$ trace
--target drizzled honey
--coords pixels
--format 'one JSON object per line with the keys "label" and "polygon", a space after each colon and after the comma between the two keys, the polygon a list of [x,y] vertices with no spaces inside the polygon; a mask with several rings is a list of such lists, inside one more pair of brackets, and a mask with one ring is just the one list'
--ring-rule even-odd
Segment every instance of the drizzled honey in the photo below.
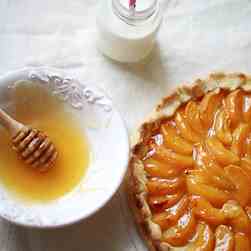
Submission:
{"label": "drizzled honey", "polygon": [[11,148],[10,138],[3,128],[0,128],[0,183],[12,194],[17,198],[32,202],[47,202],[58,198],[73,190],[80,182],[84,176],[89,163],[90,153],[87,140],[81,128],[77,125],[76,121],[70,113],[65,110],[61,102],[50,95],[45,89],[34,84],[30,85],[24,83],[19,85],[11,91],[11,99],[13,102],[9,108],[9,112],[18,120],[33,127],[45,132],[54,143],[59,153],[58,159],[52,169],[45,173],[40,173],[24,164],[24,163]]}

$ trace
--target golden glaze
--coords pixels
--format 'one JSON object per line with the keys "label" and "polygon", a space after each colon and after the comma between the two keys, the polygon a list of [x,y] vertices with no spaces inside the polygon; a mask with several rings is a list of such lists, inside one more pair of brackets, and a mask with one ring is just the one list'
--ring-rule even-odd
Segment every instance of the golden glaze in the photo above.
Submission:
{"label": "golden glaze", "polygon": [[132,161],[137,172],[133,174],[136,179],[136,191],[145,191],[142,197],[138,197],[139,202],[149,204],[143,205],[144,213],[141,218],[145,219],[152,233],[150,245],[153,249],[157,247],[162,250],[166,250],[170,247],[178,247],[182,250],[250,250],[250,240],[251,224],[250,219],[251,197],[251,150],[251,111],[250,92],[241,89],[231,90],[217,90],[206,92],[206,94],[183,102],[172,116],[163,116],[152,123],[143,125],[144,135],[134,149]]}

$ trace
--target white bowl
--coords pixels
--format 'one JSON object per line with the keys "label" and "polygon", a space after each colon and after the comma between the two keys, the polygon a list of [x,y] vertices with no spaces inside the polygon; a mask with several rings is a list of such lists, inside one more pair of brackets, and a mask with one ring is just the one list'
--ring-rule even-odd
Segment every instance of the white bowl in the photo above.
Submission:
{"label": "white bowl", "polygon": [[13,86],[20,80],[30,81],[35,84],[42,85],[50,91],[57,98],[62,99],[66,108],[70,110],[77,119],[84,130],[89,141],[92,154],[92,159],[86,174],[79,185],[70,193],[54,201],[47,203],[38,203],[28,204],[12,196],[0,182],[0,216],[8,221],[25,226],[41,228],[51,228],[63,226],[74,223],[91,215],[106,204],[119,187],[125,174],[127,167],[129,155],[129,146],[127,130],[123,121],[120,115],[113,105],[111,99],[98,89],[89,83],[82,82],[66,74],[60,70],[44,68],[34,68],[24,69],[10,73],[0,78],[0,106],[7,102],[8,104],[8,98]]}

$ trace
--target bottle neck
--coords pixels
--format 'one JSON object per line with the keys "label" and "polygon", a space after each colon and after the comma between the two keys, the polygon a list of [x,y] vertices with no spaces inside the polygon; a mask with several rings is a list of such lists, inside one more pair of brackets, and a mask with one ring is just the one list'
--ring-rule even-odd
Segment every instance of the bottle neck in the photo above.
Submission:
{"label": "bottle neck", "polygon": [[138,0],[136,4],[135,8],[130,7],[129,5],[129,1],[127,0],[112,0],[112,7],[113,11],[115,14],[117,16],[122,20],[129,25],[136,26],[144,24],[148,21],[159,11],[158,6],[158,0]]}

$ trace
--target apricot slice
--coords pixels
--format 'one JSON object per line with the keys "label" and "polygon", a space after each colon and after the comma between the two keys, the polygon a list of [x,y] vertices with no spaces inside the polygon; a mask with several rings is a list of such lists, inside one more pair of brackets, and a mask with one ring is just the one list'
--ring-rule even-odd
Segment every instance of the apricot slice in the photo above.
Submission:
{"label": "apricot slice", "polygon": [[231,121],[231,127],[234,128],[235,128],[242,119],[242,109],[243,103],[242,105],[243,99],[241,91],[241,90],[238,89],[230,93],[224,100],[224,109],[229,116]]}
{"label": "apricot slice", "polygon": [[217,227],[215,233],[215,247],[214,251],[234,251],[234,236],[230,229],[226,226],[225,225],[221,225]]}
{"label": "apricot slice", "polygon": [[205,169],[205,172],[209,180],[209,184],[210,183],[220,189],[225,190],[234,190],[235,187],[232,181],[228,178],[227,177],[223,169],[217,165],[212,164],[212,165],[207,168],[209,169]]}
{"label": "apricot slice", "polygon": [[181,176],[173,179],[168,179],[152,178],[148,180],[147,185],[148,193],[151,195],[164,195],[177,192],[178,190],[183,189],[181,188],[185,186],[185,181],[184,177]]}
{"label": "apricot slice", "polygon": [[249,125],[245,123],[240,123],[236,129],[234,130],[233,135],[233,140],[232,144],[231,149],[235,154],[241,157],[244,153],[244,145],[247,137],[250,132],[251,129]]}
{"label": "apricot slice", "polygon": [[193,177],[196,182],[206,184],[208,183],[209,177],[206,176],[204,170],[196,169],[191,170],[187,171],[186,175],[187,174],[186,178],[187,177]]}
{"label": "apricot slice", "polygon": [[245,145],[245,153],[246,157],[251,157],[251,134],[249,134],[246,140]]}
{"label": "apricot slice", "polygon": [[200,104],[200,116],[203,124],[207,129],[212,125],[215,114],[218,108],[221,103],[223,96],[221,93],[211,92],[210,92],[204,96]]}
{"label": "apricot slice", "polygon": [[206,131],[205,130],[203,127],[200,116],[200,111],[199,107],[196,102],[193,101],[189,101],[185,108],[185,115],[189,124],[190,127],[196,132],[200,134],[202,134]]}
{"label": "apricot slice", "polygon": [[197,133],[190,127],[188,122],[183,112],[180,111],[176,113],[175,120],[177,127],[182,137],[190,142],[195,143],[200,141],[201,139],[198,133]]}
{"label": "apricot slice", "polygon": [[216,225],[223,224],[226,222],[226,218],[224,214],[220,209],[213,207],[210,203],[210,202],[203,198],[198,196],[194,196],[192,199],[193,205],[194,214],[199,218],[210,224]]}
{"label": "apricot slice", "polygon": [[220,190],[228,190],[230,191],[235,189],[235,185],[228,179],[223,169],[217,166],[212,164],[211,166],[208,166],[208,168],[202,169],[189,170],[187,173],[187,174],[191,174],[196,176],[196,180],[200,183],[206,184],[217,188]]}
{"label": "apricot slice", "polygon": [[144,161],[144,168],[148,176],[153,177],[168,178],[172,178],[180,174],[182,170],[181,171],[178,167],[174,167],[167,164],[169,163],[166,163],[156,160],[152,158],[148,158],[148,159]]}
{"label": "apricot slice", "polygon": [[229,189],[233,189],[234,187],[231,181],[227,178],[223,169],[216,162],[212,160],[212,158],[208,152],[205,148],[204,144],[200,143],[194,147],[194,150],[193,155],[195,162],[195,164],[197,168],[204,171],[206,176],[209,177],[206,179],[210,180],[210,182],[214,184],[219,188]]}
{"label": "apricot slice", "polygon": [[223,144],[227,145],[231,144],[232,140],[232,136],[230,128],[230,120],[229,118],[223,110],[220,110],[216,115],[214,125],[214,130],[217,137]]}
{"label": "apricot slice", "polygon": [[229,223],[235,232],[241,232],[249,234],[251,233],[251,223],[249,219],[249,218],[244,210],[238,203],[238,202],[231,200],[224,204],[223,208],[222,209],[224,213],[226,218],[227,218]]}
{"label": "apricot slice", "polygon": [[243,97],[243,118],[245,122],[249,123],[251,119],[251,95],[247,95]]}
{"label": "apricot slice", "polygon": [[200,177],[199,177],[196,175],[190,175],[192,174],[188,175],[186,180],[188,193],[192,195],[198,195],[205,198],[207,200],[213,205],[217,207],[218,206],[222,206],[226,201],[230,199],[230,196],[228,192],[224,191],[221,190],[217,188],[203,183],[203,182]]}
{"label": "apricot slice", "polygon": [[213,161],[209,154],[205,149],[205,145],[202,143],[196,143],[194,147],[193,156],[195,161],[195,165],[199,168],[203,168],[204,169],[208,167],[212,162]]}
{"label": "apricot slice", "polygon": [[227,176],[232,182],[235,186],[236,189],[232,191],[233,197],[243,206],[244,206],[250,201],[251,197],[250,180],[248,176],[246,175],[245,171],[243,171],[241,167],[233,165],[230,165],[224,168],[224,169]]}
{"label": "apricot slice", "polygon": [[203,147],[201,143],[196,145],[194,149],[194,153],[195,165],[201,170],[203,170],[204,174],[207,178],[208,182],[216,186],[217,188],[231,190],[235,188],[235,187],[231,181],[227,178],[223,169],[216,162],[212,161],[212,159],[208,153]]}
{"label": "apricot slice", "polygon": [[194,165],[193,160],[191,156],[187,156],[176,153],[171,150],[160,146],[161,147],[157,147],[156,150],[154,157],[155,158],[160,161],[167,162],[168,164],[173,166],[177,168],[182,168],[187,169],[185,168],[190,168]]}
{"label": "apricot slice", "polygon": [[204,223],[200,223],[197,225],[195,237],[193,240],[188,246],[185,250],[188,251],[209,251],[213,250],[214,246],[214,235],[212,231],[208,225]]}
{"label": "apricot slice", "polygon": [[227,165],[236,163],[239,161],[239,157],[237,155],[226,148],[225,149],[224,145],[214,136],[206,139],[205,143],[208,150],[211,154],[214,159],[222,165]]}
{"label": "apricot slice", "polygon": [[161,126],[161,132],[164,138],[164,143],[166,147],[171,149],[178,153],[187,155],[191,155],[193,149],[191,144],[189,143],[177,134],[177,132],[175,128],[168,124]]}
{"label": "apricot slice", "polygon": [[249,239],[245,234],[241,233],[236,233],[234,237],[235,241],[235,249],[233,250],[238,251],[250,251],[251,249]]}
{"label": "apricot slice", "polygon": [[248,207],[245,207],[245,210],[248,217],[251,222],[251,207],[250,206],[246,206]]}
{"label": "apricot slice", "polygon": [[160,225],[161,229],[164,230],[175,224],[182,215],[184,215],[186,211],[189,204],[189,200],[187,196],[186,195],[182,197],[182,198],[177,204],[166,210],[164,212],[153,215],[153,221],[159,225]]}
{"label": "apricot slice", "polygon": [[157,195],[149,197],[148,201],[151,207],[156,207],[156,209],[160,209],[159,208],[163,210],[172,206],[176,204],[182,197],[184,192],[182,191],[178,191],[177,193],[173,194],[169,194],[157,196]]}
{"label": "apricot slice", "polygon": [[245,157],[241,159],[241,165],[240,165],[242,169],[247,175],[249,178],[250,180],[251,178],[251,159],[249,157]]}
{"label": "apricot slice", "polygon": [[163,232],[163,236],[162,237],[164,242],[166,242],[173,246],[180,246],[185,245],[194,233],[196,228],[196,222],[194,217],[191,211],[189,209],[184,215],[180,217],[176,225],[175,225]]}

